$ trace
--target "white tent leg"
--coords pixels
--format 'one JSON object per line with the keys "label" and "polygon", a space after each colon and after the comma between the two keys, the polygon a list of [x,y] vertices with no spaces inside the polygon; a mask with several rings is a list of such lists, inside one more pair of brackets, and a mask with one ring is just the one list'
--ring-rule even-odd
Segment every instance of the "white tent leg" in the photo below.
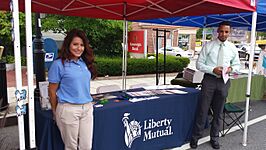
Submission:
{"label": "white tent leg", "polygon": [[28,88],[28,93],[29,119],[29,128],[30,148],[36,148],[35,135],[35,123],[34,104],[34,94],[33,75],[33,60],[32,41],[32,29],[31,10],[31,0],[25,0],[25,7],[26,33],[26,41],[27,59],[27,70]]}
{"label": "white tent leg", "polygon": [[[21,59],[20,44],[20,40],[19,21],[19,9],[18,0],[13,0],[12,2],[11,0],[11,5],[13,12],[12,11],[13,21],[13,36],[14,46],[15,64],[15,69],[16,85],[16,89],[20,92],[22,89],[22,83],[21,64]],[[25,143],[24,124],[24,116],[22,115],[18,115],[18,119],[19,137],[20,149],[23,150],[25,149]],[[19,105],[19,102],[16,103]]]}
{"label": "white tent leg", "polygon": [[127,45],[128,41],[127,43],[128,39],[128,23],[124,18],[123,33],[123,53],[122,68],[122,90],[125,91],[126,91],[126,83],[127,67],[127,51],[128,47]]}
{"label": "white tent leg", "polygon": [[127,85],[126,81],[127,73],[127,59],[128,45],[128,21],[125,21],[125,57],[124,55],[125,59],[125,61],[124,68],[125,66],[124,71],[125,71],[124,74],[125,75],[124,80],[125,80],[124,83],[124,89],[122,90],[126,91],[127,90],[126,85]]}
{"label": "white tent leg", "polygon": [[249,62],[249,69],[247,85],[246,97],[246,101],[245,116],[244,128],[243,139],[243,146],[246,146],[247,144],[247,131],[248,125],[247,127],[248,119],[249,104],[250,96],[251,82],[253,66],[254,53],[256,37],[255,33],[256,29],[257,16],[257,12],[253,12],[252,17],[252,22],[251,39],[251,48]]}
{"label": "white tent leg", "polygon": [[124,92],[125,88],[125,50],[126,52],[125,47],[125,41],[126,43],[125,39],[126,25],[126,21],[124,18],[123,27],[123,45],[122,46],[123,50],[122,65],[122,89]]}
{"label": "white tent leg", "polygon": [[[122,89],[125,93],[126,89],[126,82],[127,66],[127,53],[128,45],[127,47],[128,39],[128,22],[127,22],[125,17],[124,17],[123,28],[123,53],[122,68]],[[127,4],[125,2],[124,5],[124,16],[127,16],[126,15],[126,8]]]}

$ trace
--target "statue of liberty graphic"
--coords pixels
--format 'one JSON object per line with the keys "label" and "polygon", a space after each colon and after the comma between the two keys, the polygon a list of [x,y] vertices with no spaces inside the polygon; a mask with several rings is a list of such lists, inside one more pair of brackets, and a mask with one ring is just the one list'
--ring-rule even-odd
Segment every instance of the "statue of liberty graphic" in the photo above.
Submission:
{"label": "statue of liberty graphic", "polygon": [[124,123],[125,130],[124,139],[125,137],[125,142],[128,148],[131,148],[133,141],[137,138],[141,136],[141,128],[140,123],[134,120],[129,122],[129,117],[130,113],[124,113],[124,117],[122,119],[123,125]]}

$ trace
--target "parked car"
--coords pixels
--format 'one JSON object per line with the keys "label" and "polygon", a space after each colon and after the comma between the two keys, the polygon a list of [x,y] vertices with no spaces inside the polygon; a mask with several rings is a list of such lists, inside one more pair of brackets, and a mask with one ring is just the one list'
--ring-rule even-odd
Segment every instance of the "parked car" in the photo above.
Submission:
{"label": "parked car", "polygon": [[[247,45],[243,45],[238,49],[239,57],[242,58],[245,54],[245,59],[248,60],[249,60],[251,48],[250,45],[249,45],[245,44]],[[260,51],[261,53],[261,48],[256,45],[255,47],[254,54],[254,60],[257,60],[259,57]]]}
{"label": "parked car", "polygon": [[[170,55],[180,57],[191,57],[193,56],[192,52],[188,51],[189,50],[185,51],[179,47],[166,47],[166,55]],[[163,47],[159,49],[158,48],[158,53],[160,54],[164,54],[164,47]]]}

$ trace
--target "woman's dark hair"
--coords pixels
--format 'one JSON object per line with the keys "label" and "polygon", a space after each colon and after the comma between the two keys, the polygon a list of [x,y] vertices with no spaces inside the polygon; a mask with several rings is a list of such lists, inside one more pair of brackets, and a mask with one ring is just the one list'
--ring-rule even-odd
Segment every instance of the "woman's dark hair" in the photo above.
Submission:
{"label": "woman's dark hair", "polygon": [[89,69],[92,75],[92,79],[95,79],[97,75],[97,73],[96,69],[94,65],[94,57],[92,48],[90,48],[89,44],[89,40],[88,40],[84,31],[77,29],[73,29],[68,32],[67,31],[67,35],[64,39],[64,41],[60,51],[59,58],[63,59],[62,60],[63,65],[65,61],[66,60],[70,60],[71,58],[71,54],[69,48],[72,41],[75,37],[78,37],[82,39],[84,46],[84,50],[81,56],[81,57],[86,64],[88,69]]}

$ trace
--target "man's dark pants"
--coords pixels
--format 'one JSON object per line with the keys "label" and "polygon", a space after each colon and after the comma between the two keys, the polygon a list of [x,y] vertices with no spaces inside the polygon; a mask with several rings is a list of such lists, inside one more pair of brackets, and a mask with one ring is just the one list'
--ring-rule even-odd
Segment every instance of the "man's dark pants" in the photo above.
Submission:
{"label": "man's dark pants", "polygon": [[201,99],[199,102],[197,110],[195,123],[194,126],[192,136],[192,140],[198,141],[197,140],[202,137],[202,135],[208,115],[209,108],[211,107],[213,112],[213,117],[211,125],[211,129],[210,134],[211,140],[217,141],[219,136],[219,132],[220,126],[222,119],[222,115],[225,101],[228,94],[228,90],[230,86],[230,81],[229,79],[225,85],[224,82],[222,78],[218,78],[210,74],[205,74],[203,80],[202,79],[201,95]]}

